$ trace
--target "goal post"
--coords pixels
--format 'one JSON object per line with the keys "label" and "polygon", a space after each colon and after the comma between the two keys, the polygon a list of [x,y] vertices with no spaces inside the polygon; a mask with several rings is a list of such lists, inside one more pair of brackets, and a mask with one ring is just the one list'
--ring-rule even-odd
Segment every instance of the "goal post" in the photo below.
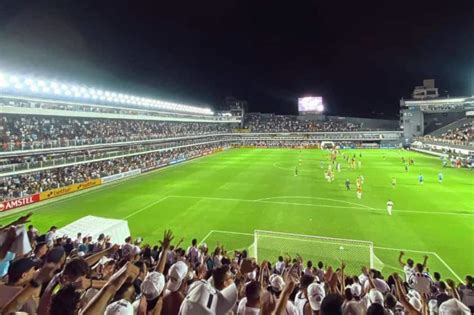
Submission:
{"label": "goal post", "polygon": [[267,260],[274,262],[280,256],[290,255],[293,259],[298,253],[305,261],[312,260],[314,266],[321,260],[326,266],[330,265],[337,268],[343,260],[347,265],[346,269],[349,274],[359,274],[362,266],[366,266],[380,270],[383,268],[383,263],[375,256],[373,243],[369,241],[365,241],[317,236],[287,233],[258,230],[254,230],[254,242],[249,249],[251,255],[253,255],[258,261]]}

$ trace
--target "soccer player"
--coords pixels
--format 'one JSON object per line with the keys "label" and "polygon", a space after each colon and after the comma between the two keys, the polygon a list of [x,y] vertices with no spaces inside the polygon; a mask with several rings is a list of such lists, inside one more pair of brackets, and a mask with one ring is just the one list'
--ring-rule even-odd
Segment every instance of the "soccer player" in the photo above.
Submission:
{"label": "soccer player", "polygon": [[389,199],[387,203],[387,211],[390,216],[392,215],[392,209],[394,204],[393,203],[390,199]]}
{"label": "soccer player", "polygon": [[364,184],[364,179],[363,175],[360,175],[360,180],[361,184]]}
{"label": "soccer player", "polygon": [[439,183],[442,183],[443,182],[443,178],[444,178],[442,173],[440,172],[438,175],[438,179]]}
{"label": "soccer player", "polygon": [[408,172],[408,164],[405,164],[405,171]]}
{"label": "soccer player", "polygon": [[338,172],[341,172],[341,165],[338,161],[337,166],[338,167],[336,167]]}
{"label": "soccer player", "polygon": [[443,168],[446,168],[448,163],[447,159],[444,159],[443,162]]}
{"label": "soccer player", "polygon": [[362,198],[362,186],[360,185],[358,185],[357,190],[357,198],[360,199]]}
{"label": "soccer player", "polygon": [[421,173],[418,178],[419,184],[422,185],[423,185],[424,181],[424,177]]}
{"label": "soccer player", "polygon": [[298,176],[298,167],[295,167],[295,175],[293,176]]}
{"label": "soccer player", "polygon": [[392,188],[395,188],[396,186],[396,178],[394,177],[392,177],[392,181],[391,182]]}
{"label": "soccer player", "polygon": [[348,179],[346,179],[345,184],[347,192],[348,191],[350,190],[350,180]]}

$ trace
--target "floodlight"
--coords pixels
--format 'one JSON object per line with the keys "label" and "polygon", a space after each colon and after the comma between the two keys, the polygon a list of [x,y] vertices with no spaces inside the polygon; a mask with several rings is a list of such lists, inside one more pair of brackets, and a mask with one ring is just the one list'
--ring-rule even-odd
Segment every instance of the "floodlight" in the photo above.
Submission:
{"label": "floodlight", "polygon": [[15,85],[15,89],[22,89],[23,87],[20,83],[16,83]]}
{"label": "floodlight", "polygon": [[46,85],[45,81],[41,80],[40,79],[37,83],[38,86],[42,87]]}

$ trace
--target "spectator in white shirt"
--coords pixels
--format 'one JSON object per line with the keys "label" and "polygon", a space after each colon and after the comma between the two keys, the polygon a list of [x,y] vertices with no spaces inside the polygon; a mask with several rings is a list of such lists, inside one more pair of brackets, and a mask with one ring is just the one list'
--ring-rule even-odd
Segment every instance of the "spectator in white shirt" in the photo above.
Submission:
{"label": "spectator in white shirt", "polygon": [[199,261],[198,257],[199,255],[199,251],[197,245],[197,239],[193,239],[191,243],[191,246],[188,247],[186,251],[186,254],[188,257],[189,262],[194,266],[195,266],[199,265]]}
{"label": "spectator in white shirt", "polygon": [[47,243],[48,247],[52,247],[54,246],[54,242],[57,237],[56,233],[57,229],[57,227],[56,226],[52,226],[47,233],[45,237],[45,242]]}
{"label": "spectator in white shirt", "polygon": [[[410,277],[415,271],[414,265],[414,261],[410,258],[405,262],[404,263],[402,259],[405,254],[403,251],[401,251],[399,257],[399,263],[401,267],[402,267],[405,274],[405,281],[409,281],[408,280]],[[424,257],[423,266],[424,267],[426,267],[428,256],[425,255]]]}
{"label": "spectator in white shirt", "polygon": [[250,281],[252,282],[247,283],[245,287],[245,297],[239,303],[237,311],[237,315],[257,315],[261,313],[260,310],[261,305],[260,301],[261,301],[262,290],[259,282],[255,281]]}
{"label": "spectator in white shirt", "polygon": [[285,264],[284,260],[282,256],[279,256],[278,258],[278,262],[276,262],[275,267],[275,271],[279,274],[281,275],[283,272],[285,268]]}
{"label": "spectator in white shirt", "polygon": [[415,268],[415,272],[411,274],[410,278],[408,280],[408,284],[419,293],[422,294],[429,294],[430,292],[431,287],[433,284],[431,277],[428,273],[423,271],[424,270],[424,266],[422,264],[418,263]]}

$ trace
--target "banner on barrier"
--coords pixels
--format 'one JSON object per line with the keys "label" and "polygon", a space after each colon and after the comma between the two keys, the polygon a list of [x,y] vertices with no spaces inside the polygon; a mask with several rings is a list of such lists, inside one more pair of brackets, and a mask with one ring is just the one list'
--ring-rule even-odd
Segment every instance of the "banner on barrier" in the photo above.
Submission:
{"label": "banner on barrier", "polygon": [[100,179],[93,179],[80,183],[74,184],[59,188],[53,189],[43,192],[40,193],[40,200],[44,200],[60,196],[81,190],[100,185],[102,183]]}
{"label": "banner on barrier", "polygon": [[38,193],[33,195],[27,196],[20,198],[15,199],[1,202],[0,205],[0,212],[6,211],[20,207],[35,203],[39,201],[40,201],[40,193],[39,195]]}
{"label": "banner on barrier", "polygon": [[125,172],[112,175],[104,177],[101,179],[101,183],[105,183],[110,182],[117,180],[135,175],[137,175],[141,173],[141,169],[137,169],[133,170]]}

